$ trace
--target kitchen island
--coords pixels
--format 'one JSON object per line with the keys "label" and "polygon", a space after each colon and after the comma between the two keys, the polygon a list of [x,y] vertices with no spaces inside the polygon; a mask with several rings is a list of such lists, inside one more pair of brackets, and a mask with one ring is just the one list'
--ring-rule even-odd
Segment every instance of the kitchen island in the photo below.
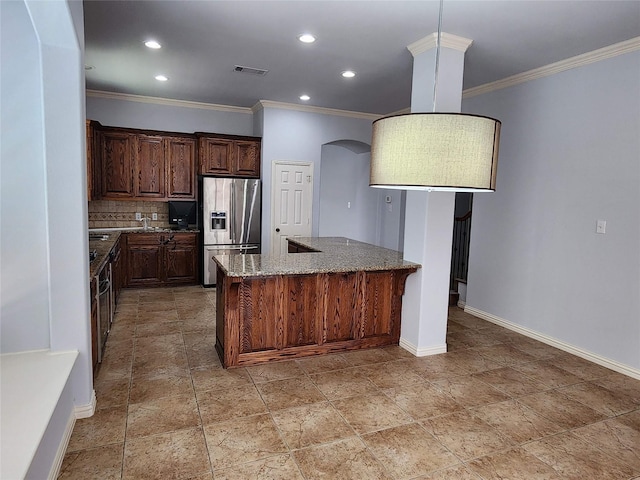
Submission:
{"label": "kitchen island", "polygon": [[225,368],[252,365],[285,359],[395,344],[399,343],[402,297],[407,276],[419,269],[420,265],[403,260],[402,253],[341,237],[305,238],[289,239],[289,252],[298,252],[279,255],[216,255],[213,260],[218,264],[217,293],[216,349]]}

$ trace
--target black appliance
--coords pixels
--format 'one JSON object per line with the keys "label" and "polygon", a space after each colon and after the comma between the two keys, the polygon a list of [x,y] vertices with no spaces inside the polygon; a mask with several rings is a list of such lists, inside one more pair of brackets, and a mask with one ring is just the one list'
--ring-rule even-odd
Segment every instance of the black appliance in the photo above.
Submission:
{"label": "black appliance", "polygon": [[178,229],[187,229],[191,225],[197,225],[197,209],[195,201],[168,201],[169,217],[169,224],[177,226]]}

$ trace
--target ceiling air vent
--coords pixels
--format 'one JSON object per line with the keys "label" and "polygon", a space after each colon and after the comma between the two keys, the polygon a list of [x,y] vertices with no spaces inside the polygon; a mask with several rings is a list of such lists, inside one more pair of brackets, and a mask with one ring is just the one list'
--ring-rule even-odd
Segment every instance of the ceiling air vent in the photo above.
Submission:
{"label": "ceiling air vent", "polygon": [[245,66],[235,65],[234,67],[234,71],[237,72],[250,74],[259,76],[263,76],[267,74],[268,70],[249,67]]}

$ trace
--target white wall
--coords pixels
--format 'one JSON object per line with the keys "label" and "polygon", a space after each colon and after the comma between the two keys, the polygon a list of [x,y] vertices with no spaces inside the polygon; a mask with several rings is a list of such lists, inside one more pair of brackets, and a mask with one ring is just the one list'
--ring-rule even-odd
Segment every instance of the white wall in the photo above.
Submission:
{"label": "white wall", "polygon": [[345,148],[332,145],[324,145],[322,149],[319,192],[319,223],[318,232],[320,236],[342,236],[369,243],[376,243],[378,224],[377,216],[378,206],[378,191],[368,186],[370,159],[370,153],[357,154]]}
{"label": "white wall", "polygon": [[[506,89],[465,100],[463,110],[495,117],[503,121],[496,193],[474,195],[467,305],[592,353],[640,370],[640,52],[636,51]],[[595,233],[597,219],[607,220],[607,233],[602,236]]]}
{"label": "white wall", "polygon": [[0,138],[0,246],[0,352],[5,353],[41,349],[80,351],[79,355],[26,478],[41,478],[49,472],[75,406],[91,410],[92,384],[90,337],[85,145],[84,138],[84,72],[82,56],[83,32],[75,29],[82,25],[82,2],[48,2],[28,1],[0,2],[0,51],[2,67],[0,71]]}
{"label": "white wall", "polygon": [[[370,152],[359,153],[338,145],[324,145],[322,149],[320,174],[319,213],[318,236],[342,236],[396,250],[403,249],[400,240],[400,219],[402,211],[401,192],[397,190],[377,189],[369,186]],[[390,196],[391,202],[385,202],[385,196]]]}
{"label": "white wall", "polygon": [[262,113],[262,177],[263,181],[262,252],[270,252],[271,214],[271,178],[272,161],[286,161],[312,162],[314,166],[314,189],[312,226],[314,235],[318,235],[319,213],[320,175],[322,151],[322,146],[328,143],[341,140],[352,140],[370,144],[372,120],[341,116],[276,108],[268,106]]}
{"label": "white wall", "polygon": [[130,100],[111,98],[105,98],[88,95],[86,99],[86,118],[96,120],[106,126],[113,126],[186,133],[203,132],[217,133],[233,135],[254,135],[253,126],[253,116],[249,109],[231,108],[227,110],[220,110],[212,108],[201,108],[175,105],[171,104],[156,104]]}
{"label": "white wall", "polygon": [[46,179],[43,138],[41,71],[38,40],[24,2],[0,2],[0,52],[1,56],[0,83],[0,138],[0,247],[0,353],[6,353],[49,348],[49,316],[48,247],[46,223]]}

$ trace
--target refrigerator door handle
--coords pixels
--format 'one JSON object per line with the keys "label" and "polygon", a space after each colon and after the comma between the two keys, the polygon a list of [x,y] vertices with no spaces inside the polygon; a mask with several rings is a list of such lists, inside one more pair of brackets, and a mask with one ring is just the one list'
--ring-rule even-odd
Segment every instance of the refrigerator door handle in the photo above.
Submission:
{"label": "refrigerator door handle", "polygon": [[248,246],[240,245],[222,245],[218,246],[205,246],[205,249],[210,252],[212,251],[235,250],[250,250],[257,249],[260,247],[257,245]]}
{"label": "refrigerator door handle", "polygon": [[232,181],[230,185],[231,188],[230,207],[231,227],[230,231],[231,243],[237,243],[236,238],[236,208],[235,201],[236,203],[235,194],[235,181]]}

